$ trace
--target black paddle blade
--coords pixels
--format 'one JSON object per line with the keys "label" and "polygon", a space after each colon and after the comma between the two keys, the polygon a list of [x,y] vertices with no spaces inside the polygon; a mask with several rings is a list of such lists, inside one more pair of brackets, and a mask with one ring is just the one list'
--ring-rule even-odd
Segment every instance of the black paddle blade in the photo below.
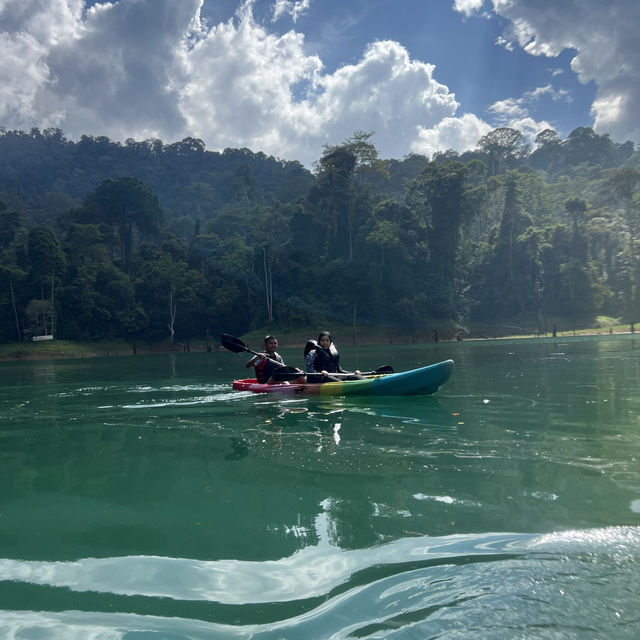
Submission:
{"label": "black paddle blade", "polygon": [[244,342],[237,338],[228,334],[221,334],[221,343],[223,347],[235,353],[241,353],[249,350],[247,346]]}
{"label": "black paddle blade", "polygon": [[394,368],[389,365],[383,365],[377,369],[372,373],[377,374],[387,374],[394,373]]}
{"label": "black paddle blade", "polygon": [[271,375],[275,381],[280,382],[291,381],[297,379],[305,373],[295,367],[289,366],[283,366],[279,368],[274,370]]}

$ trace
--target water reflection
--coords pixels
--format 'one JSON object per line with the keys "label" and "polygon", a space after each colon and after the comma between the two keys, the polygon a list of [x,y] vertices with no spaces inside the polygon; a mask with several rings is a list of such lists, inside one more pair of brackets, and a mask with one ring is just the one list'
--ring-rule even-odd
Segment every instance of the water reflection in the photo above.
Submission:
{"label": "water reflection", "polygon": [[[6,375],[0,407],[0,545],[0,637],[93,638],[305,638],[535,638],[640,638],[640,624],[635,613],[640,586],[639,555],[640,364],[634,342],[559,341],[554,342],[438,345],[455,352],[456,372],[449,385],[430,398],[279,398],[232,393],[229,383],[238,362],[227,365],[218,357],[135,358],[57,366],[54,377],[38,364],[19,366]],[[432,347],[418,345],[393,351],[397,370],[434,357]]]}
{"label": "water reflection", "polygon": [[232,452],[225,456],[225,460],[230,461],[238,460],[245,457],[249,454],[249,450],[248,443],[244,439],[238,438],[230,438]]}
{"label": "water reflection", "polygon": [[[633,607],[640,581],[636,567],[639,557],[640,530],[635,527],[612,527],[593,530],[578,530],[542,535],[508,533],[405,539],[375,548],[350,552],[333,549],[327,537],[311,549],[277,561],[257,563],[234,561],[200,562],[184,559],[142,557],[86,559],[71,563],[23,563],[3,560],[0,566],[6,579],[67,588],[77,592],[86,590],[179,601],[167,616],[159,612],[169,606],[158,599],[155,615],[69,611],[59,613],[27,611],[3,615],[2,628],[13,638],[45,633],[47,638],[131,638],[162,634],[162,638],[266,638],[427,637],[426,633],[463,638],[491,637],[510,638],[516,627],[524,638],[545,638],[539,627],[561,629],[562,637],[573,637],[572,629],[589,629],[594,637],[634,638],[639,630]],[[275,620],[235,625],[185,617],[189,600],[226,602],[238,607],[287,601],[300,602],[307,598],[310,606],[296,612],[280,608]],[[600,597],[587,608],[583,606],[595,579],[600,585]]]}
{"label": "water reflection", "polygon": [[188,559],[144,556],[117,558],[86,558],[72,562],[45,562],[0,560],[0,571],[4,579],[71,589],[75,591],[93,591],[133,596],[164,597],[181,600],[202,600],[227,604],[273,603],[312,598],[328,594],[364,569],[409,562],[431,562],[445,558],[449,561],[460,556],[492,555],[523,552],[533,537],[525,534],[489,534],[481,536],[453,536],[437,539],[426,537],[401,539],[369,549],[343,550],[333,544],[329,510],[332,502],[326,499],[315,523],[318,543],[303,548],[280,560],[256,562],[236,560],[201,561]]}

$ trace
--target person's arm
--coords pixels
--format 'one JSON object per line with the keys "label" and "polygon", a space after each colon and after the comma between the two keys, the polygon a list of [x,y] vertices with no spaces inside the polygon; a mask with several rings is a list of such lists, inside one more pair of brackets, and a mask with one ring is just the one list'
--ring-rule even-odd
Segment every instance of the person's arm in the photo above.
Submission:
{"label": "person's arm", "polygon": [[337,355],[336,368],[337,369],[336,373],[349,373],[349,372],[343,369],[340,364],[340,358],[339,354]]}
{"label": "person's arm", "polygon": [[246,364],[246,368],[250,368],[255,366],[261,360],[265,357],[264,354],[260,354],[252,357]]}

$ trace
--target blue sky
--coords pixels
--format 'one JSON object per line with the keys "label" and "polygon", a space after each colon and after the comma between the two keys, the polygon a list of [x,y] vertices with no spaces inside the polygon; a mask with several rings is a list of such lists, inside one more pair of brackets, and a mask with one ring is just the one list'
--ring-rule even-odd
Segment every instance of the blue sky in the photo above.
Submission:
{"label": "blue sky", "polygon": [[636,116],[640,107],[640,1],[631,0],[403,0],[118,0],[108,3],[77,0],[0,0],[0,127],[23,129],[56,126],[74,140],[83,134],[105,135],[115,140],[158,138],[167,143],[189,136],[201,138],[210,150],[245,147],[309,165],[322,154],[322,144],[338,144],[357,130],[372,131],[381,156],[399,158],[411,152],[430,155],[439,150],[475,148],[480,137],[500,125],[520,129],[532,142],[538,132],[551,127],[563,138],[578,126],[590,126],[616,140],[640,142],[640,125]]}

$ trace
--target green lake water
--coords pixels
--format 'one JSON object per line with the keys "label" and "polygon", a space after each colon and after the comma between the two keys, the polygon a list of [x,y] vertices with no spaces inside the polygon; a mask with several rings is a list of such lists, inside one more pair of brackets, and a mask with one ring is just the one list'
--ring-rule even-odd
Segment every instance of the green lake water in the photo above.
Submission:
{"label": "green lake water", "polygon": [[[366,369],[389,363],[398,371],[453,357],[456,365],[451,380],[433,397],[292,398],[232,392],[230,380],[246,375],[245,358],[226,352],[0,364],[0,639],[112,640],[396,638],[493,639],[639,638],[640,623],[640,338],[614,337],[447,343],[341,349],[343,363]],[[283,350],[287,364],[302,364],[302,350]]]}

